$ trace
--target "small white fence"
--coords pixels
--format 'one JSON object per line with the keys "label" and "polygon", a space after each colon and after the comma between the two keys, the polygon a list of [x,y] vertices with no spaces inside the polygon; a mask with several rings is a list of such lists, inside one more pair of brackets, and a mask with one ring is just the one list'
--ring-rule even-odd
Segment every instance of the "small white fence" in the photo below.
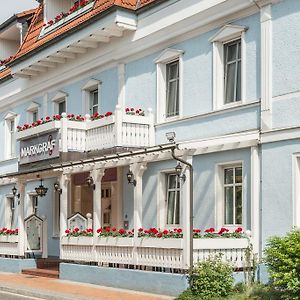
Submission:
{"label": "small white fence", "polygon": [[[117,264],[158,267],[177,269],[183,269],[183,252],[182,239],[136,238],[117,238],[109,237],[105,238],[83,237],[63,237],[61,241],[61,259],[68,260],[86,262],[96,262],[102,264],[109,264],[107,263]],[[214,239],[202,238],[200,239],[194,239],[194,262],[201,261],[222,253],[222,259],[231,263],[236,268],[242,268],[245,260],[245,251],[249,244],[248,238],[220,238]]]}
{"label": "small white fence", "polygon": [[19,249],[19,245],[18,241],[19,237],[18,235],[6,235],[8,236],[3,235],[1,236],[0,237],[0,255],[9,256],[19,256],[20,254]]}
{"label": "small white fence", "polygon": [[79,152],[90,151],[94,151],[116,147],[130,147],[134,148],[152,146],[155,144],[154,137],[154,124],[152,111],[150,109],[147,116],[129,115],[122,111],[121,107],[117,106],[113,115],[92,121],[88,115],[86,117],[84,121],[77,121],[69,120],[65,115],[59,120],[52,121],[32,128],[17,132],[16,139],[23,140],[56,130],[60,131],[59,151],[63,152],[74,151]]}

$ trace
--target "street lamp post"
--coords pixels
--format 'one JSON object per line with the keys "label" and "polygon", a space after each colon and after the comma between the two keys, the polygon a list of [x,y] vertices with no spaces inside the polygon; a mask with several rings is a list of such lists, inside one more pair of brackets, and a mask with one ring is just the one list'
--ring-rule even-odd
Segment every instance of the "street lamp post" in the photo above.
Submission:
{"label": "street lamp post", "polygon": [[[174,143],[174,147],[171,150],[171,152],[172,158],[181,163],[185,165],[186,165],[189,170],[190,177],[189,184],[189,215],[188,219],[189,221],[189,228],[188,233],[189,247],[187,255],[189,260],[189,267],[190,271],[192,270],[193,266],[193,165],[188,162],[175,155],[175,150],[177,147],[175,140],[176,135],[175,132],[168,132],[166,135],[168,140],[170,143]],[[177,166],[176,169],[178,169]]]}

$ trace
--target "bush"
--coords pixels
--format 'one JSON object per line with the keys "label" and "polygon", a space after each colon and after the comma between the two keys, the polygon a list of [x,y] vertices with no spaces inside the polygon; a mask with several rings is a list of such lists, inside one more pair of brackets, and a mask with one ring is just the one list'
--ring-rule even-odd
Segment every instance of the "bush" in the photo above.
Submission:
{"label": "bush", "polygon": [[292,300],[300,299],[300,230],[293,230],[284,237],[274,237],[269,240],[266,247],[265,252],[265,261],[268,267],[272,283],[278,290],[283,292],[283,298],[287,299]]}
{"label": "bush", "polygon": [[192,294],[204,300],[209,300],[227,297],[233,290],[233,285],[234,281],[233,277],[232,266],[227,263],[222,262],[220,257],[215,257],[199,263],[195,265],[189,277],[190,289]]}

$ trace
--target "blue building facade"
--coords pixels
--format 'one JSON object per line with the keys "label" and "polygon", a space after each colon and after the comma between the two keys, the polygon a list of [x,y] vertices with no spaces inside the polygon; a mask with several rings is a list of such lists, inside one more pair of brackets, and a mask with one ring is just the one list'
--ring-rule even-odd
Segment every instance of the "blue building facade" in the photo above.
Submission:
{"label": "blue building facade", "polygon": [[[182,164],[184,177],[175,172],[176,161],[170,155],[175,144],[167,142],[166,133],[175,132],[176,155],[192,164],[194,170],[193,185],[193,228],[201,230],[204,236],[206,229],[213,228],[218,239],[206,243],[206,238],[194,240],[194,261],[204,259],[207,253],[223,251],[238,268],[242,268],[244,250],[250,241],[255,255],[261,258],[267,239],[274,235],[282,235],[300,225],[299,155],[300,141],[298,48],[300,4],[297,0],[267,1],[230,0],[220,1],[172,0],[128,5],[115,3],[106,11],[98,9],[103,1],[87,1],[72,12],[51,23],[57,11],[66,10],[58,3],[45,0],[37,9],[20,50],[1,70],[0,103],[1,124],[0,131],[0,228],[18,229],[17,238],[0,242],[0,254],[23,259],[38,255],[85,263],[89,261],[102,266],[98,271],[113,273],[108,267],[134,266],[140,270],[127,276],[144,276],[145,280],[159,279],[167,284],[168,280],[183,280],[171,271],[189,269],[190,197],[189,183],[191,179],[187,168]],[[167,229],[166,237],[179,228],[183,233],[173,246],[171,238],[155,237],[155,241],[142,239],[138,232],[148,235],[148,228],[156,228],[159,233]],[[76,265],[65,263],[61,265],[61,277],[92,282],[89,275],[96,271],[82,266],[83,278],[73,278]],[[107,229],[126,230],[127,235],[112,242],[97,237]],[[243,234],[237,238],[221,239],[220,228],[227,228],[231,234],[242,229]],[[82,231],[92,227],[92,236],[75,237],[71,234],[77,226]],[[42,198],[36,189],[40,184],[48,189]],[[179,293],[161,288],[156,291],[171,294]],[[81,21],[85,16],[94,22]]]}

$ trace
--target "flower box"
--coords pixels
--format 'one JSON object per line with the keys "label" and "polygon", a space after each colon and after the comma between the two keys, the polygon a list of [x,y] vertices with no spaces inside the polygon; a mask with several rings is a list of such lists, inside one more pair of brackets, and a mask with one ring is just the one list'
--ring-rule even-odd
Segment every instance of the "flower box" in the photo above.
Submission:
{"label": "flower box", "polygon": [[138,242],[137,247],[154,248],[160,248],[177,249],[181,249],[183,244],[183,239],[179,238],[157,238],[146,237],[142,238],[138,238]]}
{"label": "flower box", "polygon": [[30,137],[34,136],[48,132],[52,131],[55,129],[59,129],[61,125],[61,122],[59,121],[50,121],[50,122],[42,124],[38,126],[17,132],[16,134],[16,138],[17,140],[26,139]]}
{"label": "flower box", "polygon": [[78,10],[77,10],[58,21],[51,25],[47,26],[43,28],[40,34],[40,38],[41,37],[53,31],[69,22],[70,22],[74,19],[84,14],[92,9],[94,5],[94,1],[91,2]]}
{"label": "flower box", "polygon": [[201,249],[205,250],[214,249],[221,249],[219,250],[226,249],[242,249],[247,248],[249,243],[247,238],[201,238],[197,239],[192,240],[194,241],[193,248],[202,250]]}
{"label": "flower box", "polygon": [[61,243],[64,245],[75,245],[92,246],[93,244],[93,237],[91,236],[79,236],[77,237],[62,237]]}
{"label": "flower box", "polygon": [[95,239],[95,245],[100,246],[108,246],[125,247],[132,247],[134,242],[134,240],[133,238],[125,237],[99,237]]}
{"label": "flower box", "polygon": [[0,242],[11,243],[18,243],[18,237],[19,239],[18,235],[0,235]]}

